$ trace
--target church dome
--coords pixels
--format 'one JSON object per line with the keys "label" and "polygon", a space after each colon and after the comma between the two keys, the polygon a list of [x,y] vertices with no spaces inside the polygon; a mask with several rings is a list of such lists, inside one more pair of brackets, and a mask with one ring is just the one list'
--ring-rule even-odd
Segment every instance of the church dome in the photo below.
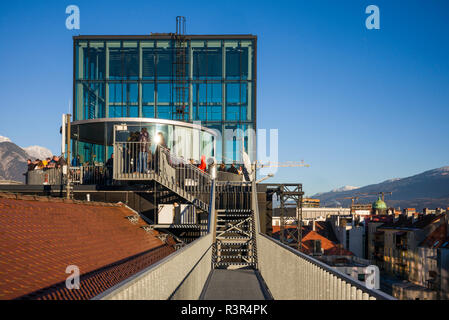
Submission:
{"label": "church dome", "polygon": [[373,210],[387,210],[387,206],[385,202],[382,199],[381,201],[381,197],[379,197],[378,200],[375,201],[372,206]]}

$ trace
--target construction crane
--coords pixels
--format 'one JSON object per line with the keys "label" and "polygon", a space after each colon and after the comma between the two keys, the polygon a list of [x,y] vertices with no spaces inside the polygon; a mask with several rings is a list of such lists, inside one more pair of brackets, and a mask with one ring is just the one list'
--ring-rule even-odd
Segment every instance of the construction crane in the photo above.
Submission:
{"label": "construction crane", "polygon": [[386,195],[390,195],[393,193],[391,192],[376,192],[372,193],[368,193],[371,195],[380,195],[382,200],[383,202],[384,200],[384,196]]}
{"label": "construction crane", "polygon": [[369,196],[369,194],[367,193],[361,193],[359,194],[358,194],[354,196],[345,197],[341,198],[337,198],[336,200],[340,200],[351,199],[352,203],[351,204],[352,207],[354,205],[354,201],[356,201],[360,198]]}
{"label": "construction crane", "polygon": [[281,167],[310,167],[310,165],[309,164],[305,164],[303,160],[301,161],[295,161],[277,162],[273,162],[269,161],[264,163],[260,162],[259,161],[255,163],[256,167],[256,169],[266,168]]}

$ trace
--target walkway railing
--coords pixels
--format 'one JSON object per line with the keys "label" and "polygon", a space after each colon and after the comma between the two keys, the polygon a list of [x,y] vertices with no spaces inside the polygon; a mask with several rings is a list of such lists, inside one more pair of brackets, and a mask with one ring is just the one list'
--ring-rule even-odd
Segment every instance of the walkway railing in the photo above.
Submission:
{"label": "walkway railing", "polygon": [[[180,249],[153,265],[113,287],[93,299],[120,300],[139,300],[146,299],[150,300],[179,299],[190,300],[199,298],[208,276],[211,270],[212,250],[212,246],[214,237],[214,229],[213,225],[209,224],[207,234]],[[209,221],[215,221],[215,189],[213,181],[210,191]]]}
{"label": "walkway railing", "polygon": [[201,170],[195,165],[188,162],[186,160],[171,153],[169,149],[159,146],[158,145],[154,154],[146,149],[142,142],[116,142],[114,145],[114,153],[113,176],[115,180],[142,181],[155,179],[159,180],[174,191],[189,195],[206,203],[210,192],[212,178],[208,173]]}
{"label": "walkway railing", "polygon": [[257,234],[256,233],[258,264],[259,270],[274,299],[315,300],[394,300],[394,298],[378,290],[368,289],[364,284],[359,281],[354,279],[324,263],[310,256],[291,248],[268,236],[260,233],[260,227],[256,188],[253,184],[252,203],[253,209],[255,213]]}
{"label": "walkway railing", "polygon": [[60,185],[65,183],[65,178],[62,172],[62,169],[58,168],[45,168],[43,169],[31,170],[26,173],[26,184],[31,185]]}
{"label": "walkway railing", "polygon": [[[112,184],[112,167],[94,166],[80,166],[78,167],[70,167],[71,179],[74,184],[93,185],[105,185]],[[62,168],[46,168],[42,169],[32,170],[26,173],[26,184],[31,185],[57,185],[66,184],[67,178],[64,174]]]}
{"label": "walkway railing", "polygon": [[96,166],[81,166],[77,167],[70,167],[72,183],[77,184],[90,185],[94,184],[105,185],[112,184],[112,167]]}

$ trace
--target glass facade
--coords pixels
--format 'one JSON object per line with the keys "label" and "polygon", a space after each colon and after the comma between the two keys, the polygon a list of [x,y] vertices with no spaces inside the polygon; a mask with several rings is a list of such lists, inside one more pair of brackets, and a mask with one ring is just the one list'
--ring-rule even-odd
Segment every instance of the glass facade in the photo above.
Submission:
{"label": "glass facade", "polygon": [[[154,118],[193,122],[201,122],[202,126],[216,130],[221,138],[216,141],[216,160],[228,163],[241,161],[241,152],[243,148],[250,156],[251,160],[255,160],[255,143],[256,113],[255,97],[256,87],[256,36],[186,36],[185,41],[181,44],[170,37],[146,36],[139,37],[97,36],[74,36],[74,121],[103,118]],[[178,57],[181,53],[185,61],[180,65]]]}

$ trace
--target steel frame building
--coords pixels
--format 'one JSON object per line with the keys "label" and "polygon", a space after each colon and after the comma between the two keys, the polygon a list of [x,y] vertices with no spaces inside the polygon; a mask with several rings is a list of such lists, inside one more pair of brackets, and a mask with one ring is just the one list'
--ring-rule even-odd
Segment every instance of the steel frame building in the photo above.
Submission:
{"label": "steel frame building", "polygon": [[[201,125],[214,130],[223,138],[217,141],[216,159],[226,163],[241,162],[240,152],[243,148],[249,155],[252,161],[256,161],[256,144],[255,137],[256,123],[257,38],[253,35],[185,35],[181,32],[173,33],[142,35],[82,35],[73,37],[73,118],[74,122],[95,119],[128,118],[152,118],[190,122],[201,122]],[[72,156],[80,155],[88,162],[90,155],[95,154],[98,162],[105,162],[112,152],[112,148],[108,143],[94,144],[72,137],[78,143],[73,143]],[[100,125],[98,131],[101,135],[104,128]]]}

